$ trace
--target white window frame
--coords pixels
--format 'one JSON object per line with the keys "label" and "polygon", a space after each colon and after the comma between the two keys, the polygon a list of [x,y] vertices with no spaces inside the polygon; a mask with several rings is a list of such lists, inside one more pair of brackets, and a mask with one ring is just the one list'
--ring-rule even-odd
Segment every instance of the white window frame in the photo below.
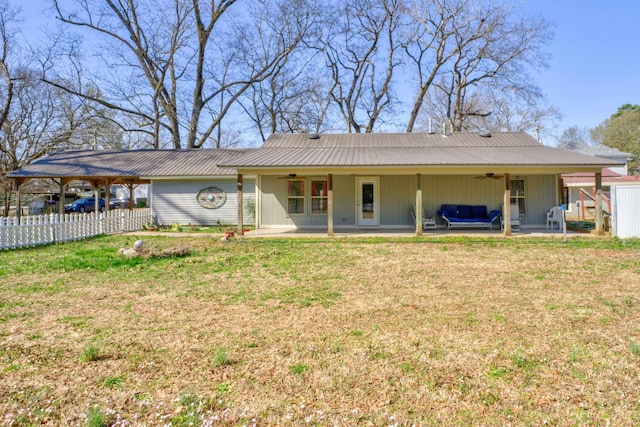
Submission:
{"label": "white window frame", "polygon": [[[302,178],[290,178],[287,183],[287,215],[302,216],[306,214],[306,180]],[[290,205],[289,201],[293,199],[302,200],[302,212],[290,212]],[[300,182],[302,186],[301,189],[302,195],[293,195],[293,197],[290,193],[290,184],[293,182]]]}
{"label": "white window frame", "polygon": [[[309,195],[310,199],[310,209],[311,215],[327,215],[328,211],[328,181],[327,177],[311,177],[310,180],[310,191]],[[314,195],[314,182],[324,182],[323,188],[327,189],[324,195]],[[318,200],[323,201],[322,204],[326,210],[318,212],[314,212],[314,200]]]}
{"label": "white window frame", "polygon": [[[526,215],[526,180],[523,178],[510,178],[510,203],[512,204],[517,203],[519,207],[519,214],[522,216]],[[514,195],[514,184],[513,186],[514,181],[522,181],[522,195]],[[522,203],[519,203],[521,199]]]}

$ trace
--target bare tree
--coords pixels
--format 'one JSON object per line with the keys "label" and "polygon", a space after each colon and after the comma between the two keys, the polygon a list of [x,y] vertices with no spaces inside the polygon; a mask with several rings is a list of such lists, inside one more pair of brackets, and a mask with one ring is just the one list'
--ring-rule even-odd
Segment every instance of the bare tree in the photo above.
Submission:
{"label": "bare tree", "polygon": [[[487,92],[509,91],[524,98],[542,98],[538,88],[528,74],[527,69],[544,66],[543,46],[550,40],[550,24],[541,19],[517,18],[511,9],[498,2],[451,0],[437,0],[436,2],[423,4],[421,9],[414,10],[415,16],[419,18],[422,32],[409,47],[408,53],[418,69],[419,89],[409,121],[408,131],[412,130],[419,111],[430,91],[438,92],[430,96],[440,99],[437,103],[443,108],[449,128],[456,132],[464,130],[467,119],[487,117],[492,113],[492,108],[484,102]],[[507,95],[505,99],[511,99],[513,95]]]}
{"label": "bare tree", "polygon": [[[59,149],[73,147],[79,135],[90,129],[91,117],[95,115],[95,109],[83,103],[76,102],[67,93],[41,81],[38,71],[23,67],[11,70],[16,77],[12,102],[5,121],[0,131],[0,173],[3,178],[6,174],[32,162],[46,154]],[[11,187],[10,181],[3,180],[2,185],[8,195]]]}
{"label": "bare tree", "polygon": [[465,2],[461,0],[416,0],[412,6],[407,10],[414,23],[413,29],[404,48],[409,61],[415,68],[417,87],[416,95],[410,113],[406,131],[412,132],[419,114],[429,90],[439,74],[441,69],[456,52],[451,46],[451,41],[456,31],[455,18],[464,11]]}
{"label": "bare tree", "polygon": [[585,128],[580,128],[576,126],[571,126],[573,127],[568,128],[563,131],[559,141],[558,146],[560,148],[572,150],[584,148],[590,145],[590,140],[589,129]]}
{"label": "bare tree", "polygon": [[373,132],[375,125],[379,122],[384,111],[392,105],[391,87],[394,72],[400,61],[399,54],[401,44],[398,40],[403,17],[401,0],[356,0],[344,4],[333,19],[338,24],[329,30],[322,46],[327,66],[330,70],[331,80],[330,96],[339,110],[347,132]]}
{"label": "bare tree", "polygon": [[0,0],[0,130],[8,115],[13,95],[13,88],[14,84],[12,78],[9,66],[9,54],[15,29],[13,28],[17,18],[17,10],[9,6],[8,0]]}
{"label": "bare tree", "polygon": [[[163,0],[72,0],[74,8],[64,7],[60,0],[53,0],[58,19],[63,23],[98,38],[90,50],[97,53],[90,60],[99,62],[103,69],[89,65],[87,58],[69,56],[69,52],[80,52],[76,43],[68,44],[66,54],[92,83],[100,89],[100,96],[92,95],[77,85],[59,85],[70,92],[139,119],[141,127],[151,127],[158,144],[158,132],[169,132],[173,148],[202,146],[210,137],[221,141],[219,131],[223,120],[230,112],[240,96],[254,84],[269,77],[306,36],[315,16],[313,4],[306,0],[296,0],[295,4],[282,0],[262,0],[251,2],[249,8],[237,14],[231,13],[237,0]],[[48,75],[54,71],[64,75],[51,60],[46,62],[45,81],[56,84]],[[181,137],[183,128],[188,132],[186,138]]]}
{"label": "bare tree", "polygon": [[[547,125],[559,119],[560,115],[554,107],[548,105],[538,96],[527,96],[508,90],[494,90],[489,87],[483,87],[482,90],[474,90],[472,95],[467,98],[465,104],[465,109],[467,113],[464,117],[461,130],[471,132],[476,132],[489,130],[499,132],[535,132],[538,139],[548,136]],[[428,119],[433,119],[438,127],[444,126],[449,130],[453,129],[450,114],[453,110],[453,100],[449,93],[438,89],[445,84],[439,81],[430,90],[425,100],[424,110],[429,112],[429,118],[425,115],[419,116],[416,128],[424,129]]]}
{"label": "bare tree", "polygon": [[263,142],[272,133],[320,132],[331,104],[331,99],[328,95],[328,89],[323,75],[316,71],[317,63],[313,56],[301,64],[297,61],[289,61],[278,69],[267,79],[254,85],[240,100],[240,104],[257,129]]}

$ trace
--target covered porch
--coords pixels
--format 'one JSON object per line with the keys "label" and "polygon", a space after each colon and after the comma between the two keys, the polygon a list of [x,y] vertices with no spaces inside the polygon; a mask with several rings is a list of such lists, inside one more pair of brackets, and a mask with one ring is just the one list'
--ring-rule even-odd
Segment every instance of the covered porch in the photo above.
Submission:
{"label": "covered porch", "polygon": [[[494,211],[501,213],[502,233],[507,236],[513,234],[510,207],[513,202],[517,207],[521,228],[545,226],[547,210],[564,202],[560,174],[579,172],[594,173],[594,186],[596,190],[597,234],[603,234],[601,171],[617,162],[544,146],[525,132],[429,134],[409,133],[367,134],[272,134],[261,148],[220,164],[237,170],[239,201],[242,197],[243,174],[257,176],[257,228],[279,228],[322,229],[329,237],[343,229],[371,230],[412,229],[417,236],[423,235],[422,210],[426,210],[437,230],[444,226],[437,213],[444,204],[464,206],[465,215],[457,218],[467,220],[481,216],[468,216],[466,207],[477,207],[473,214]],[[238,201],[238,231],[243,234],[242,204]],[[409,215],[417,209],[415,224]]]}
{"label": "covered porch", "polygon": [[[481,235],[485,234],[526,235],[546,232],[547,213],[550,208],[564,203],[560,171],[518,170],[514,173],[498,171],[489,173],[469,169],[446,176],[442,170],[408,175],[397,171],[379,175],[360,173],[347,174],[341,173],[323,175],[319,171],[282,174],[258,174],[257,185],[256,230],[250,234],[277,234],[283,232],[290,234],[304,233],[323,234],[329,236],[373,233],[406,235],[465,234]],[[482,205],[489,211],[496,210],[500,212],[499,220],[481,229],[470,227],[449,230],[437,212],[443,204]],[[604,235],[600,173],[595,173],[594,187],[598,190],[600,207],[596,229],[596,235]],[[242,212],[242,175],[238,174],[238,232],[243,235]],[[518,228],[512,227],[510,210],[514,204],[519,211],[515,216],[521,218]],[[423,228],[422,209],[427,217],[434,220],[433,227]],[[416,206],[418,212],[414,219],[410,213]]]}

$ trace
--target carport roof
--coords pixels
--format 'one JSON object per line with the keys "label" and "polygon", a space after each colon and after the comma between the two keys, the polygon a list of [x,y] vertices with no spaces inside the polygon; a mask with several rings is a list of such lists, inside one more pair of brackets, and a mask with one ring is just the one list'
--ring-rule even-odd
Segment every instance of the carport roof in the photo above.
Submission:
{"label": "carport roof", "polygon": [[107,150],[93,151],[89,150],[75,151],[65,151],[53,153],[9,174],[10,178],[22,179],[37,178],[68,178],[89,180],[99,178],[128,179],[144,179],[160,177],[220,176],[237,174],[234,169],[218,167],[218,164],[239,155],[248,153],[251,149],[205,149],[183,150]]}

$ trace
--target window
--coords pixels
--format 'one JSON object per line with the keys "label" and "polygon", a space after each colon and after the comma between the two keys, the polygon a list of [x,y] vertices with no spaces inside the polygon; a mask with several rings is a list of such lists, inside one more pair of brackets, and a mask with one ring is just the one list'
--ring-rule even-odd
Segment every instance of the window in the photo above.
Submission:
{"label": "window", "polygon": [[525,214],[525,184],[524,179],[511,179],[510,182],[510,196],[511,204],[518,204],[520,216]]}
{"label": "window", "polygon": [[289,180],[288,185],[288,214],[304,214],[304,203],[305,199],[304,184],[304,180],[297,179],[295,180]]}
{"label": "window", "polygon": [[328,201],[327,196],[328,185],[326,179],[311,179],[311,214],[326,214]]}

